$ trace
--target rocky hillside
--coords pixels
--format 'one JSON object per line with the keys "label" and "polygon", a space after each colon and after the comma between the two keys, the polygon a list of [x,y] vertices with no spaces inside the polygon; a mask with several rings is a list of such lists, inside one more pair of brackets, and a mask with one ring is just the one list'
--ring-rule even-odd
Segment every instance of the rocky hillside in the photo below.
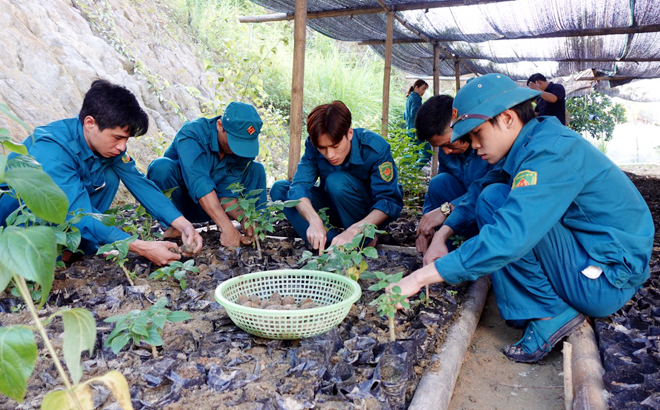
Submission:
{"label": "rocky hillside", "polygon": [[[205,70],[202,61],[209,54],[185,30],[175,24],[173,11],[164,3],[156,0],[0,0],[0,47],[3,51],[0,60],[0,101],[33,128],[59,119],[77,116],[85,93],[94,79],[101,78],[123,85],[132,91],[150,116],[150,128],[147,135],[129,143],[129,151],[143,170],[173,136],[186,118],[192,119],[202,114],[204,103],[217,98],[211,79],[217,77]],[[0,127],[8,128],[16,141],[20,141],[29,134],[0,113]]]}

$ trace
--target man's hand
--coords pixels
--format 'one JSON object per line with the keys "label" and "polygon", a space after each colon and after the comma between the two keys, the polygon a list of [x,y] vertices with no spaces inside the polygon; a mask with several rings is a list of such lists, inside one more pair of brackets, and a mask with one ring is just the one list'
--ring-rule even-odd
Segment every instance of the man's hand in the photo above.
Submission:
{"label": "man's hand", "polygon": [[320,218],[318,218],[318,221],[312,222],[309,226],[306,233],[308,242],[310,243],[313,249],[319,249],[319,255],[322,253],[325,247],[326,239],[326,230],[324,225]]}
{"label": "man's hand", "polygon": [[530,89],[537,90],[541,91],[540,86],[537,82],[530,82],[528,85]]}
{"label": "man's hand", "polygon": [[348,243],[353,240],[354,237],[361,232],[360,229],[351,226],[332,240],[331,245],[339,246]]}
{"label": "man's hand", "polygon": [[425,266],[433,263],[437,259],[443,257],[449,253],[444,239],[438,235],[435,235],[423,258],[423,265]]}
{"label": "man's hand", "polygon": [[177,254],[169,250],[178,248],[177,243],[166,241],[150,241],[136,240],[129,245],[129,249],[141,256],[145,257],[158,266],[162,266],[181,259],[181,255]]}
{"label": "man's hand", "polygon": [[416,250],[423,255],[427,252],[429,246],[432,240],[432,236],[419,235],[416,240],[415,244],[416,246]]}
{"label": "man's hand", "polygon": [[236,248],[241,246],[243,235],[237,230],[232,226],[224,228],[223,226],[220,240],[220,244],[225,247],[231,247]]}
{"label": "man's hand", "polygon": [[435,228],[436,228],[444,223],[446,219],[446,217],[439,207],[438,208],[423,215],[418,225],[417,230],[417,235],[423,235],[428,237],[432,237],[435,232]]}
{"label": "man's hand", "polygon": [[194,228],[191,224],[183,230],[181,234],[182,240],[184,245],[188,245],[188,248],[192,248],[192,254],[198,253],[202,248],[203,244],[203,240],[200,234]]}
{"label": "man's hand", "polygon": [[[409,275],[401,279],[398,283],[392,286],[399,286],[401,289],[400,295],[406,295],[408,298],[418,293],[422,287],[435,283],[444,281],[433,264],[431,264],[415,271]],[[396,307],[401,310],[402,306],[399,305]]]}

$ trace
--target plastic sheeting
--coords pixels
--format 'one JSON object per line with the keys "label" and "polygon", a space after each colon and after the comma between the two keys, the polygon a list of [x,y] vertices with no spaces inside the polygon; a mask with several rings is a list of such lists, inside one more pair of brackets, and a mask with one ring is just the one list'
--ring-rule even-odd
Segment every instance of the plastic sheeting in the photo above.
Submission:
{"label": "plastic sheeting", "polygon": [[[660,0],[517,0],[506,2],[404,11],[397,11],[397,16],[424,35],[434,40],[440,40],[439,45],[461,60],[460,74],[500,72],[522,81],[538,71],[550,78],[569,75],[588,69],[593,69],[616,77],[651,78],[660,77],[660,32],[606,35],[540,38],[534,36],[560,34],[569,31],[577,31],[633,27],[642,31],[646,27],[660,24]],[[330,37],[345,41],[386,40],[386,13],[315,19],[308,19],[308,26]],[[402,70],[415,75],[431,75],[433,71],[433,45],[428,43],[393,44],[393,65]],[[376,0],[308,0],[308,11],[380,6]],[[293,13],[295,7],[295,0],[251,0],[275,12]],[[454,61],[446,53],[440,52],[440,76],[454,76]],[[395,19],[393,39],[420,39]],[[388,6],[410,4],[412,0],[384,0]],[[377,54],[384,55],[385,45],[372,45]],[[658,59],[659,61],[635,61],[638,59]],[[425,1],[414,0],[418,4]]]}

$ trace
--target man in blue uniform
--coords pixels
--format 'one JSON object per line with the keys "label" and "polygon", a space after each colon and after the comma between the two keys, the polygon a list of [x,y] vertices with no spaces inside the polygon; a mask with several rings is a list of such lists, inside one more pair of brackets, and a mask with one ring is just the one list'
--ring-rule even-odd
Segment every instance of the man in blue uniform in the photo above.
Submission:
{"label": "man in blue uniform", "polygon": [[[453,97],[445,95],[439,95],[430,98],[422,105],[418,112],[415,123],[418,138],[423,141],[427,141],[431,146],[440,148],[438,156],[439,169],[437,175],[431,179],[424,202],[423,215],[418,225],[417,232],[416,248],[421,253],[425,253],[438,227],[442,225],[452,209],[460,203],[467,191],[471,183],[483,177],[494,166],[478,157],[476,150],[471,149],[469,137],[462,138],[453,142],[451,140],[452,129],[450,127]],[[456,234],[468,238],[478,234],[478,226],[474,223]]]}
{"label": "man in blue uniform", "polygon": [[[399,282],[403,294],[412,295],[426,284],[442,281],[455,283],[491,273],[493,287],[502,318],[526,324],[523,338],[503,351],[510,359],[523,362],[535,362],[545,357],[554,345],[582,324],[584,316],[605,317],[621,308],[634,294],[649,276],[649,262],[653,244],[654,228],[652,218],[646,203],[627,176],[603,154],[578,134],[563,126],[553,117],[535,117],[530,101],[539,95],[538,91],[520,87],[503,74],[488,74],[472,81],[459,91],[454,102],[457,117],[453,121],[452,142],[466,135],[471,136],[473,147],[483,159],[492,164],[503,159],[502,167],[491,171],[477,183],[471,186],[467,195],[436,234],[425,257],[425,266]],[[481,232],[448,255],[444,246],[445,237],[475,219]]]}
{"label": "man in blue uniform", "polygon": [[[305,144],[305,151],[292,181],[277,181],[271,189],[272,200],[301,200],[295,208],[287,208],[284,212],[297,233],[315,249],[323,251],[327,244],[340,245],[350,242],[356,234],[360,233],[362,224],[374,224],[382,227],[389,221],[398,219],[403,206],[402,190],[398,183],[397,169],[392,158],[389,144],[380,136],[365,129],[351,128],[351,112],[340,100],[316,107],[309,115],[307,121],[308,137]],[[340,235],[333,229],[327,232],[317,210],[328,206],[331,220],[333,224],[346,229]]]}
{"label": "man in blue uniform", "polygon": [[[135,162],[126,151],[128,138],[146,133],[148,126],[148,118],[132,93],[123,87],[101,80],[96,80],[86,94],[78,118],[65,119],[35,129],[34,133],[23,142],[30,154],[42,165],[43,169],[64,192],[69,200],[68,212],[101,213],[109,208],[117,192],[120,180],[153,217],[181,230],[184,243],[194,245],[194,253],[202,248],[202,239],[187,219],[182,216],[155,185],[136,169]],[[81,232],[82,240],[80,248],[86,253],[95,253],[99,246],[128,238],[128,234],[115,227],[108,227],[92,216],[85,216],[75,225]],[[179,259],[180,255],[169,250],[178,246],[173,242],[136,240],[129,245],[129,249],[159,265],[163,265]],[[7,216],[18,207],[17,201],[5,194],[0,200],[0,221],[4,222]]]}
{"label": "man in blue uniform", "polygon": [[547,81],[546,77],[539,73],[535,73],[527,79],[527,86],[534,90],[540,91],[541,93],[537,100],[537,104],[535,110],[538,116],[555,116],[562,124],[566,125],[566,107],[565,90],[562,85]]}
{"label": "man in blue uniform", "polygon": [[[228,187],[235,183],[241,183],[247,192],[254,189],[262,189],[257,205],[266,204],[266,175],[263,165],[254,161],[259,152],[258,137],[262,127],[262,121],[253,105],[237,102],[231,102],[221,117],[199,119],[185,123],[162,158],[154,160],[148,168],[147,177],[163,190],[179,187],[171,194],[172,203],[190,220],[194,222],[214,221],[222,232],[220,240],[222,246],[237,247],[251,242],[252,229],[247,229],[245,237],[234,227],[229,217],[235,219],[243,212],[239,207],[231,211],[226,211],[236,200],[223,204],[222,200],[237,197]],[[170,227],[165,236],[178,236],[178,232]]]}

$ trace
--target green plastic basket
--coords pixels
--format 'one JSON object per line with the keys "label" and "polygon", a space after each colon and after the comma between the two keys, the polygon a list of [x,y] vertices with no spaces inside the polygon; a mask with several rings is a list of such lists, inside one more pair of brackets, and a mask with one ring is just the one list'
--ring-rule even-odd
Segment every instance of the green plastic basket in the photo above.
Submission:
{"label": "green plastic basket", "polygon": [[[216,300],[223,306],[232,320],[238,327],[251,334],[264,338],[289,340],[315,336],[326,332],[341,323],[354,303],[361,297],[361,289],[359,284],[350,278],[334,273],[306,270],[276,270],[247,274],[227,280],[218,286],[215,293]],[[270,310],[243,306],[235,303],[240,295],[256,295],[263,299],[269,297],[276,292],[283,296],[291,296],[298,302],[310,297],[318,307],[309,309],[289,310]]]}

